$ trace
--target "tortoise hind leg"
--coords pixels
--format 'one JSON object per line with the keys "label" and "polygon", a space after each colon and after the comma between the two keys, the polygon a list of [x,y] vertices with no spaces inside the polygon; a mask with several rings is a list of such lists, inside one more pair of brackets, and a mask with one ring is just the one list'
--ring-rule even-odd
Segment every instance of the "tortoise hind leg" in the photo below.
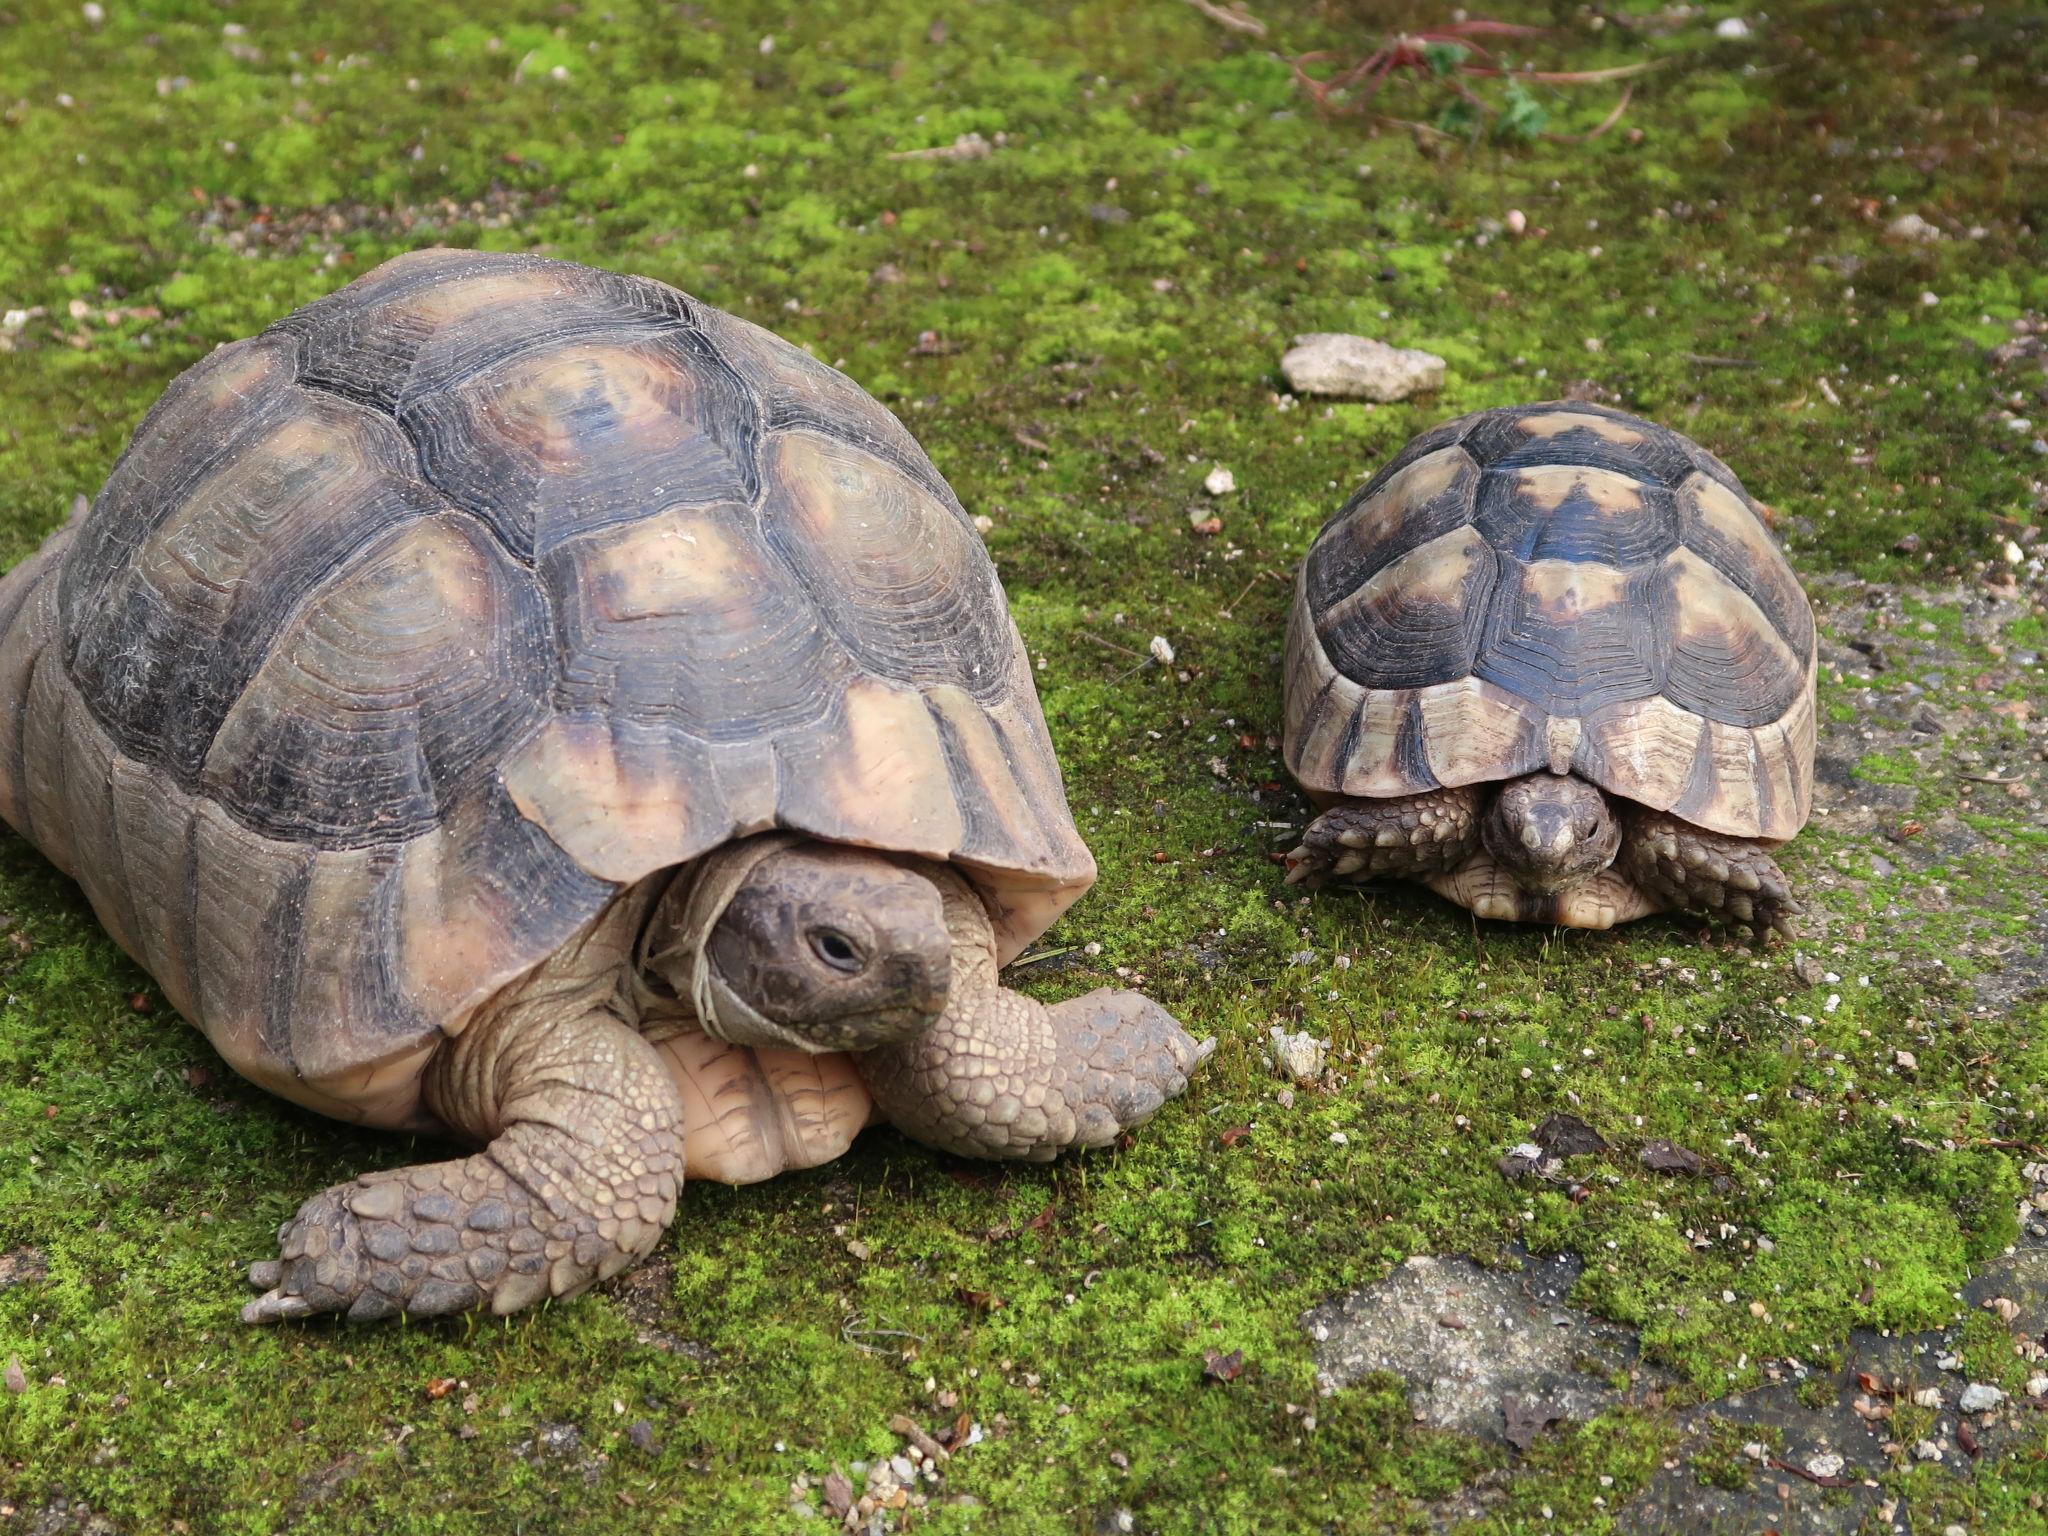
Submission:
{"label": "tortoise hind leg", "polygon": [[1389,878],[1425,878],[1455,869],[1478,845],[1481,792],[1477,786],[1463,786],[1390,799],[1349,799],[1324,812],[1306,829],[1301,844],[1288,854],[1287,883],[1317,886],[1331,879],[1360,883]]}
{"label": "tortoise hind leg", "polygon": [[1752,840],[1707,831],[1665,813],[1639,808],[1628,816],[1623,846],[1614,866],[1645,892],[1674,909],[1747,925],[1759,940],[1774,929],[1789,939],[1797,936],[1792,920],[1801,910],[1788,881],[1769,853]]}
{"label": "tortoise hind leg", "polygon": [[549,1296],[565,1297],[627,1267],[651,1250],[673,1215],[684,1167],[682,1105],[667,1064],[639,1034],[602,1009],[564,1021],[543,1010],[514,1011],[477,1023],[443,1048],[427,1071],[428,1106],[454,1130],[490,1144],[468,1158],[365,1175],[316,1195],[279,1229],[280,1258],[251,1266],[249,1281],[266,1293],[243,1308],[244,1322],[259,1323],[327,1311],[363,1321],[393,1315],[430,1316],[484,1307],[503,1315]]}

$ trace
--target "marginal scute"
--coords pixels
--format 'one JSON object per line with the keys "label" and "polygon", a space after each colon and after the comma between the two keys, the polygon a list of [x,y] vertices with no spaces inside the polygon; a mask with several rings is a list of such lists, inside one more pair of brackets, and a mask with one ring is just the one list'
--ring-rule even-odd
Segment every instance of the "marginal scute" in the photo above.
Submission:
{"label": "marginal scute", "polygon": [[1541,720],[1522,699],[1476,676],[1417,690],[1415,698],[1424,726],[1425,750],[1431,775],[1440,785],[1459,786],[1532,771],[1546,760],[1548,747]]}

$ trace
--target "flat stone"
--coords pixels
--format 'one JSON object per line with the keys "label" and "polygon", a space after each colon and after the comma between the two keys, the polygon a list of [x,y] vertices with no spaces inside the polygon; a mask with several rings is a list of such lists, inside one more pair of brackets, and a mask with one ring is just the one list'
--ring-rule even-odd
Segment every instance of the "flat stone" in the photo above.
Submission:
{"label": "flat stone", "polygon": [[1445,378],[1446,360],[1426,351],[1392,347],[1368,337],[1339,333],[1311,333],[1294,337],[1294,345],[1281,359],[1281,369],[1291,390],[1299,394],[1363,399],[1388,404],[1442,388]]}

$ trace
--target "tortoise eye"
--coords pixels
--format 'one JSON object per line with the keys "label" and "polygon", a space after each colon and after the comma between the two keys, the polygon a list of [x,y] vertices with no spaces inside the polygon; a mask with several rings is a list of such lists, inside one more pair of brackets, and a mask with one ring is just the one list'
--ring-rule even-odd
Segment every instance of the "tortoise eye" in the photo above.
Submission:
{"label": "tortoise eye", "polygon": [[857,973],[863,966],[863,960],[859,949],[852,940],[838,930],[826,928],[812,930],[809,941],[813,951],[828,967],[848,974]]}

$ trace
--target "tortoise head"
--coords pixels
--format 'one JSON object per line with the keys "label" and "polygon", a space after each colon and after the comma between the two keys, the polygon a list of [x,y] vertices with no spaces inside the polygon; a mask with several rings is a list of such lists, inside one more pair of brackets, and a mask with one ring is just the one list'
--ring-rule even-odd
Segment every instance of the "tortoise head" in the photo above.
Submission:
{"label": "tortoise head", "polygon": [[1524,890],[1536,895],[1554,895],[1568,890],[1610,866],[1616,857],[1621,839],[1621,826],[1600,788],[1573,776],[1539,772],[1504,784],[1482,822],[1481,833],[1485,848]]}
{"label": "tortoise head", "polygon": [[811,1052],[864,1050],[916,1037],[930,1027],[946,1006],[952,978],[952,947],[938,887],[915,869],[872,851],[819,842],[796,842],[751,863],[700,940],[708,995],[699,1000],[700,1023],[712,1035],[743,1045],[793,1047]]}

